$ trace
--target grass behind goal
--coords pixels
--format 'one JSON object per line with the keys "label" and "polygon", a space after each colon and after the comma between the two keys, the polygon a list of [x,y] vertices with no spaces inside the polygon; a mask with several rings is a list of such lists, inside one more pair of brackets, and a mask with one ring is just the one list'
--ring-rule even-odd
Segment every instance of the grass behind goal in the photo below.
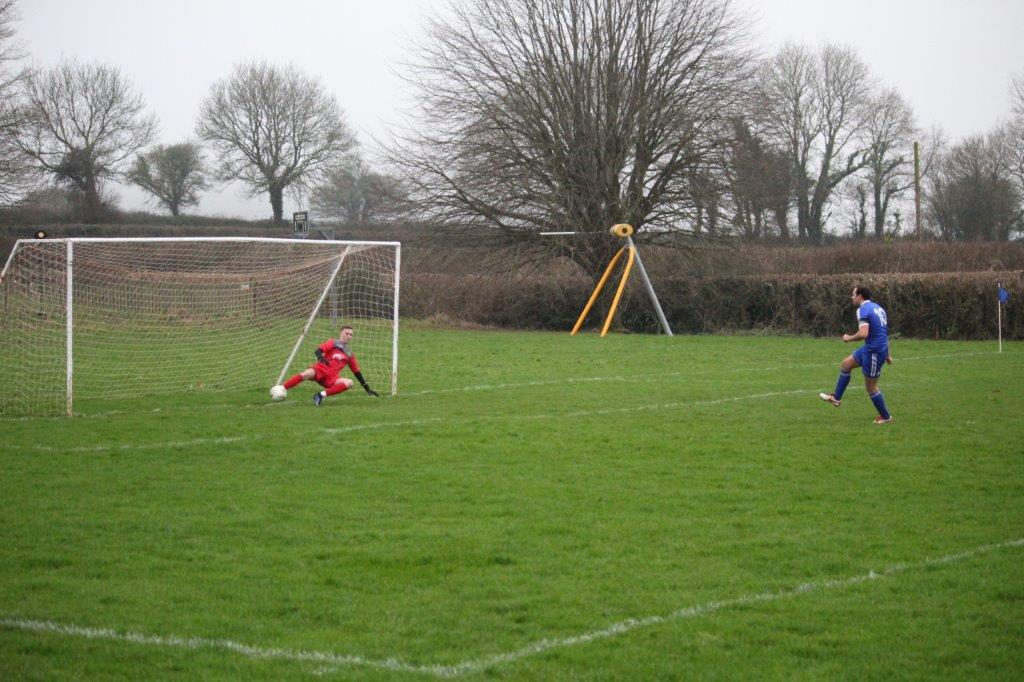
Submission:
{"label": "grass behind goal", "polygon": [[[284,404],[268,404],[266,388],[90,405],[79,418],[0,419],[0,678],[45,677],[282,679],[323,675],[349,679],[425,679],[438,674],[543,679],[808,676],[1009,677],[1024,669],[1024,547],[1004,544],[1024,538],[1024,395],[1024,348],[1014,342],[999,356],[993,343],[896,341],[881,383],[896,422],[879,428],[859,374],[839,410],[817,401],[816,392],[832,388],[839,360],[851,347],[835,341],[796,338],[611,336],[430,330],[407,325],[401,333],[401,397],[372,400],[356,388],[314,410],[309,383],[298,386]],[[65,632],[32,630],[32,622]]]}

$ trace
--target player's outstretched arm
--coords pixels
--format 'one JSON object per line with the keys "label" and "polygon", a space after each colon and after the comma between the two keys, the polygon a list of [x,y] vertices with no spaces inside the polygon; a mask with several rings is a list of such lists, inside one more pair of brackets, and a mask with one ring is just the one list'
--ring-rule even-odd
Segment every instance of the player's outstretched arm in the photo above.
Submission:
{"label": "player's outstretched arm", "polygon": [[866,322],[862,322],[859,326],[857,331],[854,335],[844,334],[842,338],[844,342],[850,342],[862,340],[867,338],[869,331],[869,326]]}
{"label": "player's outstretched arm", "polygon": [[356,371],[354,375],[368,395],[375,397],[379,397],[379,394],[371,388],[365,380],[361,372],[362,371]]}

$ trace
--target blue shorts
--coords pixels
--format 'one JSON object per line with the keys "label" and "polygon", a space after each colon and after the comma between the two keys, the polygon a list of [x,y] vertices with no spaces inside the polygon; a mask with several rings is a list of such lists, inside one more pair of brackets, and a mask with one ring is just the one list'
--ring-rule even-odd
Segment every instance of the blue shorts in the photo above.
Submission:
{"label": "blue shorts", "polygon": [[870,351],[864,345],[855,351],[852,355],[860,366],[864,375],[869,378],[878,378],[881,373],[887,357],[887,352],[879,353]]}

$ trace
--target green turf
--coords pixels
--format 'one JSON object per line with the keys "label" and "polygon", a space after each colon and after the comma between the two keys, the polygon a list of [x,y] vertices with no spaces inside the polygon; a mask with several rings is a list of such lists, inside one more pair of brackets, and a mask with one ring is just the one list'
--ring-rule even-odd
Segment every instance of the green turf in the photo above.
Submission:
{"label": "green turf", "polygon": [[[846,346],[838,341],[800,338],[611,336],[433,330],[406,325],[401,334],[401,397],[372,400],[356,389],[313,409],[305,384],[278,405],[265,402],[266,388],[92,404],[81,417],[0,419],[0,622],[0,678],[277,679],[322,675],[351,679],[420,679],[453,665],[467,677],[621,679],[730,678],[1014,678],[1024,670],[1024,545],[990,547],[1024,538],[1024,345],[1013,343],[999,356],[993,343],[897,341],[881,383],[897,421],[879,428],[858,376],[839,410],[817,401],[817,390],[830,390]],[[265,650],[313,651],[426,668],[420,673],[341,663],[254,658],[216,644],[221,639]],[[28,620],[163,638],[145,643],[23,629]],[[653,616],[663,617],[609,636],[530,647]],[[172,638],[202,638],[195,648],[173,645]]]}

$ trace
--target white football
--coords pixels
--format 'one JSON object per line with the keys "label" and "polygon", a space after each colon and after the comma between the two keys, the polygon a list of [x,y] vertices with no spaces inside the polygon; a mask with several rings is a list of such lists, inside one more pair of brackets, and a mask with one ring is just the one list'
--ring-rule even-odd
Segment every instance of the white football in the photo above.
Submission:
{"label": "white football", "polygon": [[286,397],[287,393],[287,389],[282,385],[275,385],[270,389],[270,393],[271,399],[277,401],[282,400]]}

